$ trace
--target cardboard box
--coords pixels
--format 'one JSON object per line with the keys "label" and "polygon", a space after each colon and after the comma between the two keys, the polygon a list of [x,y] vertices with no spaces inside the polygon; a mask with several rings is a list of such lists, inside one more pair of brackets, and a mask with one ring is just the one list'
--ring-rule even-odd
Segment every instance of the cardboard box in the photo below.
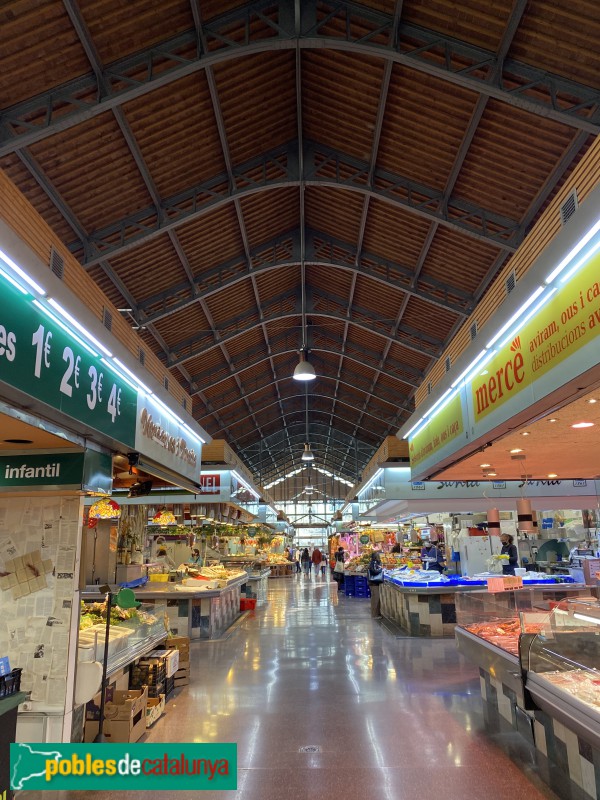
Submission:
{"label": "cardboard box", "polygon": [[185,661],[189,661],[190,645],[190,637],[178,636],[176,637],[167,638],[166,643],[166,647],[169,649],[177,649],[180,653],[180,660]]}
{"label": "cardboard box", "polygon": [[[146,730],[145,711],[135,724],[131,726],[128,722],[122,721],[105,720],[103,727],[103,733],[106,739],[110,743],[135,743],[143,736]],[[88,743],[92,742],[98,733],[99,723],[94,721],[86,721],[85,726],[84,742]]]}
{"label": "cardboard box", "polygon": [[146,728],[151,727],[163,714],[165,706],[165,695],[161,694],[158,698],[148,698],[146,713]]}
{"label": "cardboard box", "polygon": [[[176,649],[171,649],[168,651],[167,664],[167,678],[172,677],[176,673],[180,666],[180,651]],[[189,663],[188,661],[183,663]]]}
{"label": "cardboard box", "polygon": [[[103,734],[109,742],[130,743],[137,742],[146,731],[147,687],[142,690],[114,691],[112,702],[107,702],[105,706],[105,719],[103,727]],[[100,722],[93,720],[86,720],[84,742],[92,742],[98,732]]]}

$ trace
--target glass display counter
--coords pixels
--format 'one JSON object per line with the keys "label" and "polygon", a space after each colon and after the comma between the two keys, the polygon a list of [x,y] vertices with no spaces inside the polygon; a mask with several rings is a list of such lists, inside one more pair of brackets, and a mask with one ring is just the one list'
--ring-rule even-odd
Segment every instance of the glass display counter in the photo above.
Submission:
{"label": "glass display counter", "polygon": [[554,607],[568,597],[589,596],[589,588],[580,586],[558,585],[554,587],[527,588],[495,593],[478,591],[459,595],[456,599],[457,625],[455,631],[458,650],[467,658],[479,667],[482,697],[507,721],[515,728],[519,729],[519,715],[527,706],[521,668],[521,660],[528,651],[532,641],[543,630]]}
{"label": "glass display counter", "polygon": [[166,603],[170,629],[174,633],[181,636],[188,636],[191,640],[219,638],[240,615],[240,606],[241,587],[247,583],[247,572],[238,572],[238,577],[229,576],[221,587],[207,588],[190,579],[186,584],[166,583],[148,583],[143,589],[136,589],[136,597],[145,602],[159,606]]}
{"label": "glass display counter", "polygon": [[600,603],[595,599],[576,598],[563,601],[554,608],[522,657],[523,666],[526,671],[526,687],[535,705],[536,717],[542,721],[546,738],[555,728],[548,725],[548,719],[559,722],[597,751],[598,775],[600,779]]}
{"label": "glass display counter", "polygon": [[[112,674],[152,649],[167,636],[166,617],[167,608],[165,603],[158,605],[143,603],[138,608],[125,611],[113,607],[108,646],[108,674]],[[78,661],[97,661],[102,662],[104,655],[106,632],[105,602],[96,600],[97,594],[83,593],[78,641]]]}

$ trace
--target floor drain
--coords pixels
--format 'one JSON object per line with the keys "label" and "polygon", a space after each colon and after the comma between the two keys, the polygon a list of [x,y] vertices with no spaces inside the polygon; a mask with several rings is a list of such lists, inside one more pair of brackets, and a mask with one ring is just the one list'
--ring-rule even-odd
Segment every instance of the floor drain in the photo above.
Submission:
{"label": "floor drain", "polygon": [[299,748],[299,752],[304,753],[320,753],[321,751],[321,747],[317,745],[306,745],[308,746],[303,746]]}

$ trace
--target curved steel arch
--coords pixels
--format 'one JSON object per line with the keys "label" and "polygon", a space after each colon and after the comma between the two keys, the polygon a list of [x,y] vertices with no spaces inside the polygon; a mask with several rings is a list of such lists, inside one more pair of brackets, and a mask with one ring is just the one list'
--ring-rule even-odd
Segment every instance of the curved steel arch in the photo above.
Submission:
{"label": "curved steel arch", "polygon": [[[395,35],[393,15],[353,4],[338,3],[324,21],[341,14],[347,37],[327,33],[317,15],[315,0],[303,0],[302,29],[296,30],[292,3],[261,0],[202,23],[206,44],[218,45],[205,51],[200,48],[196,28],[192,29],[112,64],[97,75],[91,73],[4,110],[5,133],[0,142],[0,156],[17,150],[205,68],[258,53],[286,49],[335,49],[392,61],[521,108],[595,134],[599,133],[597,109],[600,99],[597,90],[510,59],[499,60],[495,53],[423,28],[403,23]],[[236,24],[245,31],[243,42],[233,40],[230,34],[231,26]],[[556,94],[576,99],[566,106]],[[581,109],[594,111],[592,119],[581,116]],[[491,82],[487,77],[500,67],[498,78]],[[260,34],[266,24],[270,35]],[[531,96],[531,86],[540,90]],[[504,70],[512,81],[504,80]],[[30,120],[41,119],[37,125]]]}
{"label": "curved steel arch", "polygon": [[[379,369],[382,362],[382,353],[362,345],[345,342],[342,336],[337,336],[326,329],[319,329],[317,341],[314,336],[309,343],[309,349],[318,352],[332,354],[337,357],[343,355],[352,361],[375,371]],[[387,356],[385,362],[388,375],[397,381],[413,387],[423,381],[424,372],[413,366]],[[298,353],[298,338],[295,331],[284,331],[270,336],[271,356],[276,357],[290,353]],[[257,365],[269,356],[264,356],[264,346],[261,344],[252,346],[241,353],[236,354],[236,360],[231,362],[238,374]],[[228,379],[229,374],[216,378],[214,368],[192,376],[191,379],[199,386],[205,386],[209,383],[214,386]],[[349,345],[353,350],[348,350]]]}
{"label": "curved steel arch", "polygon": [[[350,318],[346,315],[328,310],[318,311],[311,309],[306,312],[311,318],[324,317],[349,324],[360,329],[420,354],[433,358],[439,357],[445,344],[440,342],[434,345],[426,341],[426,336],[420,337],[417,331],[408,332],[405,326],[401,326],[397,336],[392,336],[367,325],[359,320]],[[261,319],[249,323],[243,327],[220,336],[218,331],[213,332],[219,338],[205,346],[195,350],[193,346],[201,337],[197,337],[172,348],[171,357],[177,349],[182,351],[186,354],[169,358],[166,366],[171,369],[179,366],[189,361],[200,357],[232,340],[266,324],[299,317],[299,312],[295,309],[291,311],[284,311],[271,315],[263,314]],[[401,338],[402,334],[422,339],[420,346],[409,341]]]}
{"label": "curved steel arch", "polygon": [[[298,409],[277,416],[277,421],[283,420],[300,415],[303,419],[306,411]],[[372,436],[377,440],[381,440],[381,432],[373,430],[363,424],[359,427],[368,434]],[[310,410],[311,419],[317,415],[329,417],[331,412],[316,408]],[[250,430],[241,434],[236,438],[231,437],[230,441],[238,442],[242,439],[256,434],[256,430]],[[350,426],[355,426],[356,420],[350,420],[338,413],[337,418]],[[266,428],[269,423],[265,423]],[[284,430],[285,426],[281,429]],[[309,429],[310,432],[310,424]]]}
{"label": "curved steel arch", "polygon": [[[402,292],[465,318],[473,310],[474,298],[457,288],[424,276],[419,278],[419,283],[431,286],[431,290],[444,293],[446,300],[425,290],[413,286],[414,270],[364,250],[359,254],[355,246],[317,231],[308,230],[309,243],[316,237],[322,237],[326,243],[316,254],[309,246],[305,263],[314,266],[338,269],[363,276],[383,285]],[[298,231],[293,232],[294,239],[289,243],[290,258],[279,258],[265,263],[263,255],[270,250],[279,251],[278,243],[288,241],[290,237],[285,234],[254,249],[250,254],[250,263],[240,258],[232,259],[201,274],[194,282],[194,292],[187,280],[158,295],[151,296],[138,305],[140,324],[153,324],[186,308],[201,300],[205,300],[252,277],[290,266],[299,266],[301,261],[297,247]],[[348,261],[342,261],[336,255],[341,248],[346,248]],[[359,255],[364,264],[355,262]],[[177,297],[177,301],[169,303],[171,297]],[[383,271],[377,271],[373,265],[377,265]],[[237,267],[238,273],[230,274]],[[224,279],[219,278],[221,274],[227,275]],[[257,259],[256,267],[252,262]],[[182,292],[188,296],[181,297]]]}
{"label": "curved steel arch", "polygon": [[[200,218],[242,198],[273,189],[311,185],[347,190],[414,213],[502,250],[514,253],[523,236],[518,222],[459,198],[411,179],[377,168],[371,173],[369,162],[361,161],[350,155],[316,142],[306,142],[303,151],[304,173],[300,174],[298,164],[298,142],[292,141],[268,151],[232,168],[233,183],[228,173],[222,173],[172,196],[161,199],[160,208],[151,205],[93,232],[85,241],[70,244],[71,250],[84,249],[83,265],[89,267],[122,254],[183,224]],[[259,167],[261,178],[256,177]]]}
{"label": "curved steel arch", "polygon": [[[320,375],[318,380],[325,380],[339,383],[366,396],[372,397],[372,393],[369,393],[368,387],[361,387],[332,375]],[[251,397],[252,395],[278,384],[292,381],[290,377],[274,379],[249,390],[244,385],[244,393],[246,397]],[[381,396],[372,398],[376,401],[379,400],[387,405],[390,405],[397,409],[402,409],[411,414],[414,409],[408,401],[403,401],[388,399]],[[219,397],[210,397],[211,401],[219,410],[219,414],[229,407],[241,403],[241,397],[235,398],[225,403],[219,403]],[[289,399],[300,397],[300,395],[287,395],[278,399],[283,402]],[[225,418],[222,418],[223,425],[217,432],[228,428],[229,424]],[[211,412],[207,412],[206,414],[199,417],[199,420],[212,416]],[[319,396],[328,397],[332,402],[336,399],[335,396],[323,395]],[[311,392],[311,397],[318,396]]]}
{"label": "curved steel arch", "polygon": [[[217,430],[213,436],[225,430],[230,430],[250,418],[254,415],[258,415],[272,407],[281,403],[285,403],[290,400],[300,399],[304,400],[305,395],[303,394],[284,396],[258,408],[253,406],[253,415],[249,414],[242,417],[236,416],[235,421],[232,422],[222,419],[225,424],[223,428]],[[395,421],[394,417],[386,417],[382,415],[377,415],[371,412],[361,409],[342,399],[323,394],[318,394],[311,392],[311,398],[327,399],[333,403],[334,399],[339,404],[346,406],[359,413],[363,413],[375,419],[381,420],[386,426],[393,425]],[[410,414],[407,408],[405,413]],[[304,413],[304,409],[300,410]]]}

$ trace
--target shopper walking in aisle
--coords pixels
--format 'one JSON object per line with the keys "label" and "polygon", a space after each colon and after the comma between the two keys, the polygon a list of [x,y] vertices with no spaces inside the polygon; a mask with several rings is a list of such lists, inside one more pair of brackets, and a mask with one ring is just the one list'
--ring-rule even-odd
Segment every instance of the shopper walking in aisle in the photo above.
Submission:
{"label": "shopper walking in aisle", "polygon": [[327,556],[323,551],[322,555],[321,566],[321,576],[323,577],[327,577],[328,560]]}
{"label": "shopper walking in aisle", "polygon": [[308,548],[304,548],[301,558],[302,568],[303,573],[308,576],[309,574],[311,562],[311,558],[309,553]]}
{"label": "shopper walking in aisle", "polygon": [[371,555],[371,559],[368,566],[367,576],[371,594],[371,617],[377,619],[381,619],[380,592],[380,588],[383,581],[383,569],[379,551],[373,551]]}
{"label": "shopper walking in aisle", "polygon": [[508,563],[504,563],[502,566],[503,574],[514,575],[515,573],[515,567],[519,566],[517,545],[514,545],[514,539],[512,535],[506,534],[501,534],[502,547],[501,552],[502,555],[508,555]]}
{"label": "shopper walking in aisle", "polygon": [[321,550],[316,546],[312,554],[312,564],[314,568],[314,573],[316,577],[319,575],[321,565],[322,557]]}

